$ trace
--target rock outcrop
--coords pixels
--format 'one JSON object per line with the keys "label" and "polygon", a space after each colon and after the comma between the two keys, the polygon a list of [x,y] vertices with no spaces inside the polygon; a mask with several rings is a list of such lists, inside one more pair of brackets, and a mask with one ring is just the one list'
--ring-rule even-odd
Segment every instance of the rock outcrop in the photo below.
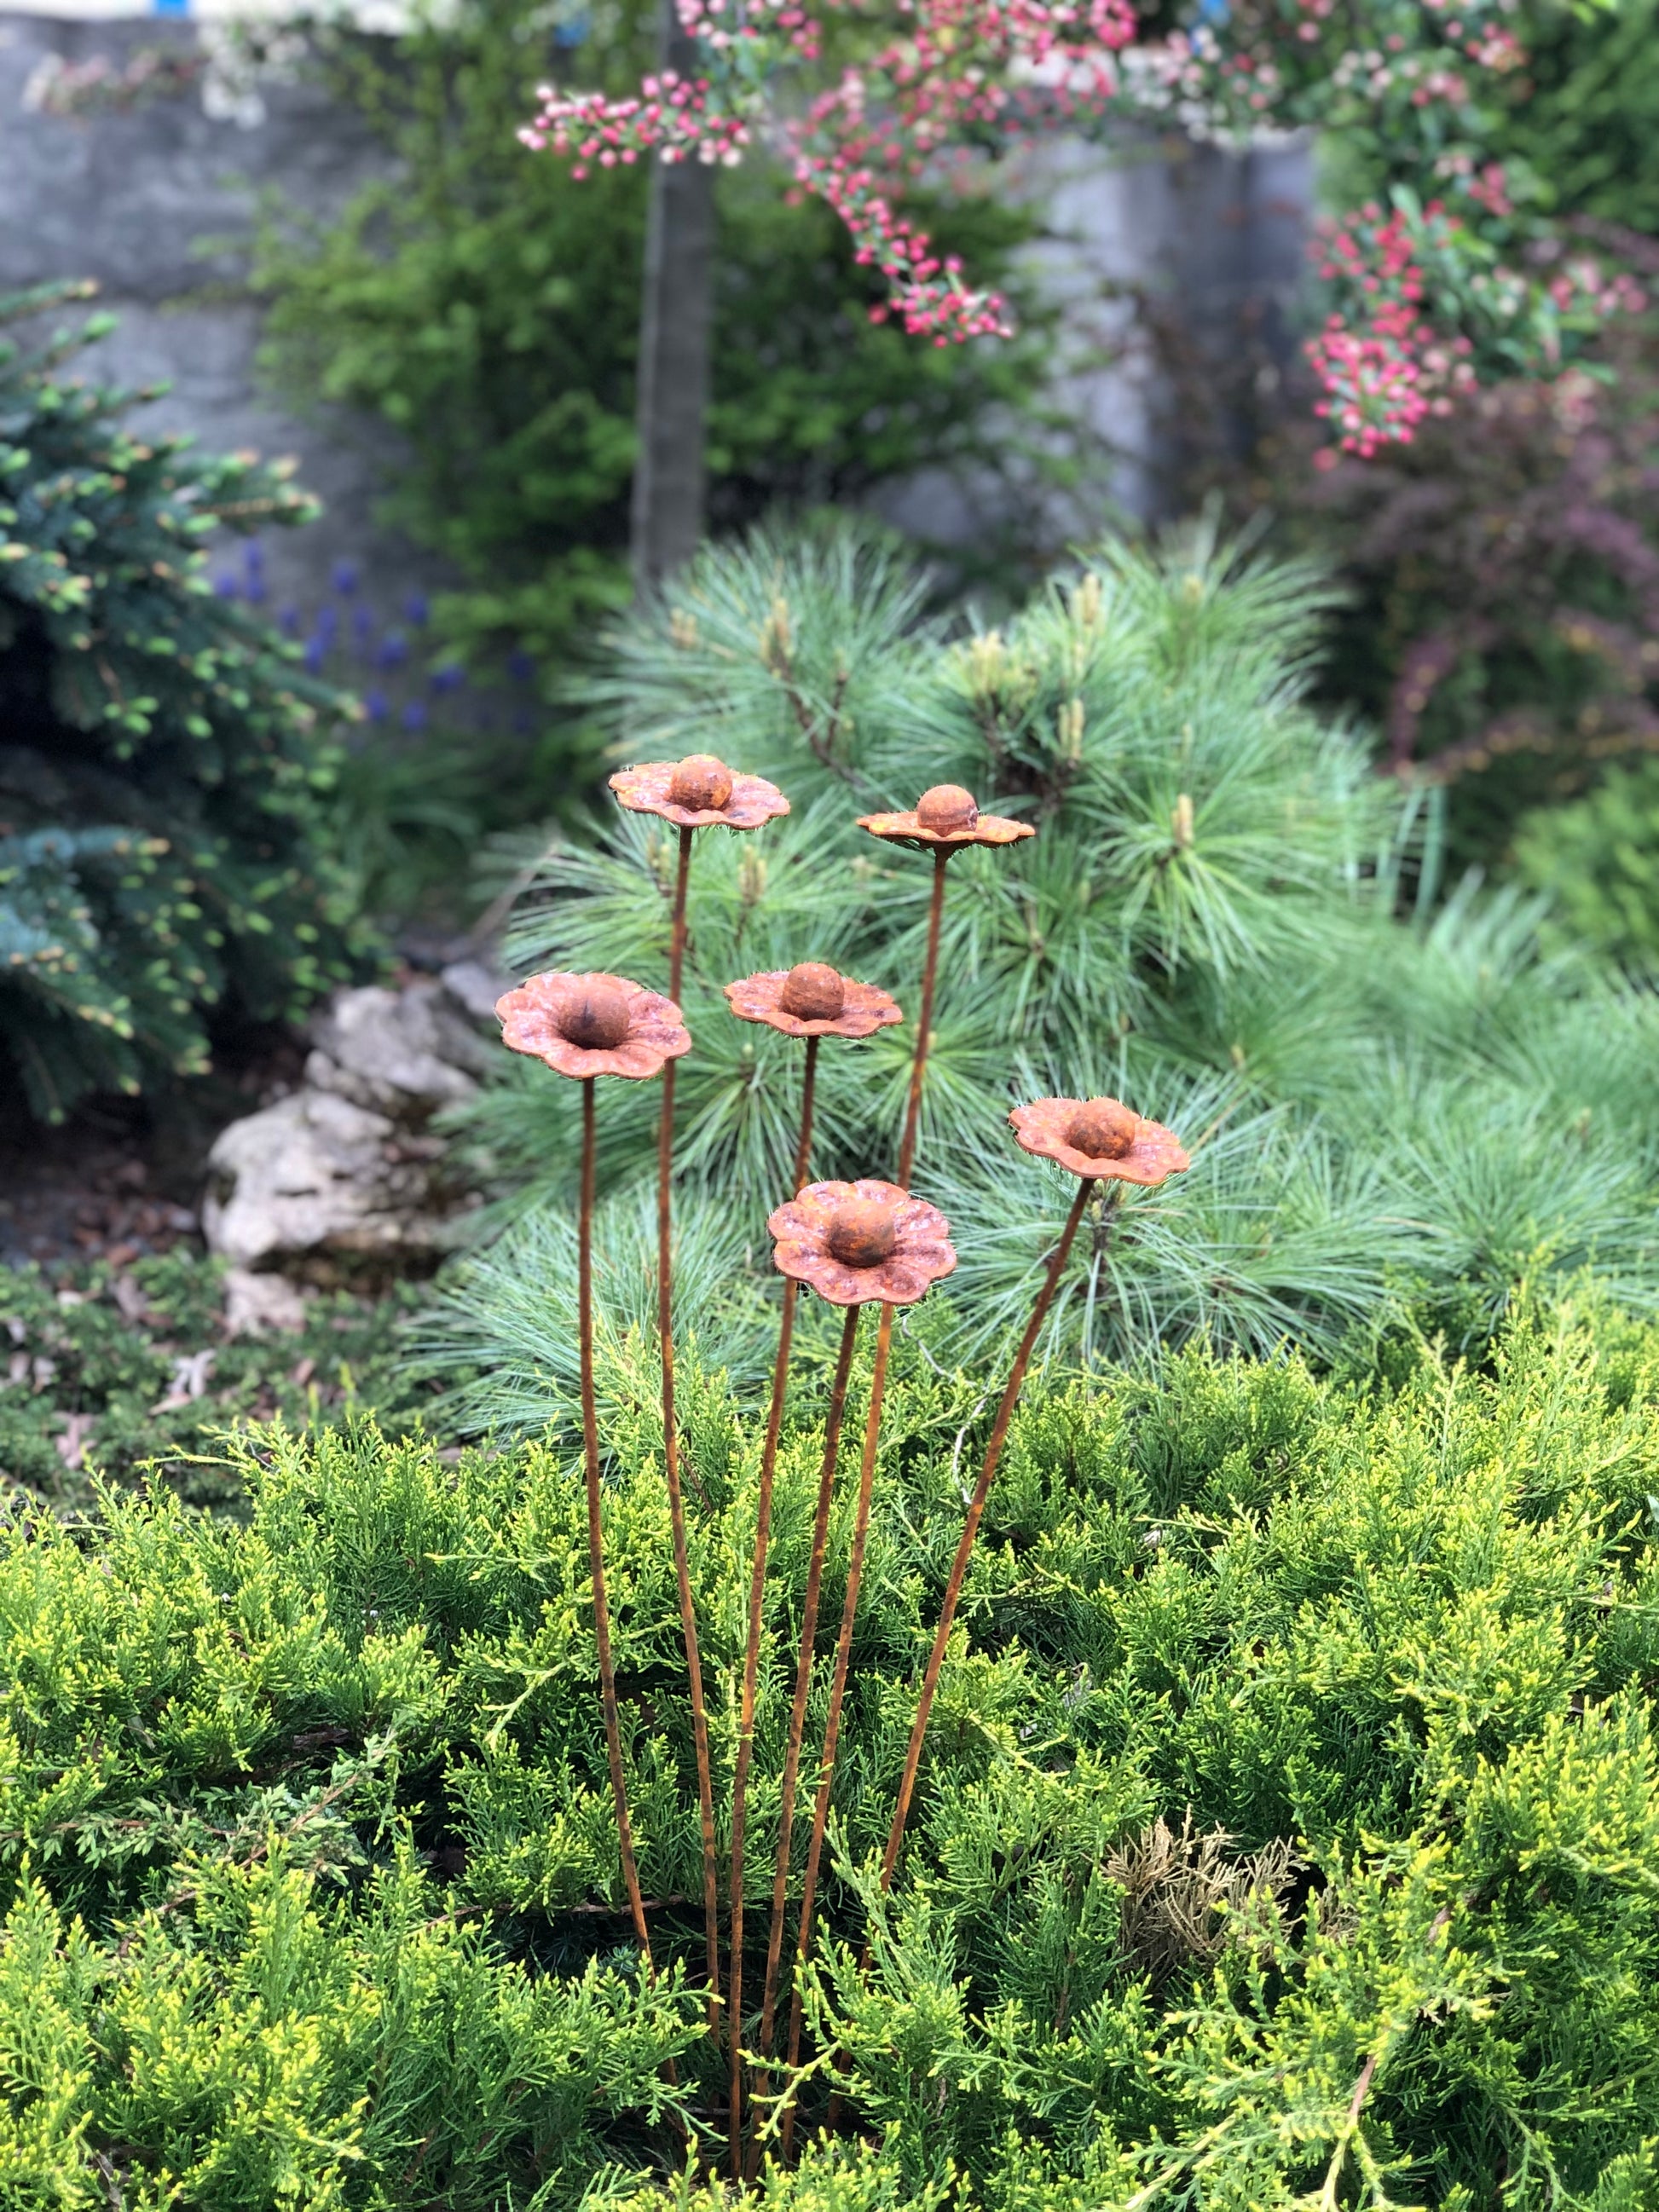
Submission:
{"label": "rock outcrop", "polygon": [[295,1325],[307,1287],[411,1272],[429,1266],[454,1241],[460,1218],[476,1201],[449,1168],[446,1141],[428,1128],[434,1114],[471,1096],[492,1056],[485,1028],[501,985],[476,963],[457,963],[438,976],[396,989],[375,986],[340,992],[313,1021],[302,1087],[222,1131],[209,1156],[210,1186],[202,1212],[208,1248],[229,1261],[227,1322],[232,1331]]}

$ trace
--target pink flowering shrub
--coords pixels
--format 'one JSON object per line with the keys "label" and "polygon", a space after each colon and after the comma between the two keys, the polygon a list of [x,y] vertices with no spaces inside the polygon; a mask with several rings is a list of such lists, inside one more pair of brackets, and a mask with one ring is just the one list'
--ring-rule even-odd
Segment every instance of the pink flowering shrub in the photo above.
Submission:
{"label": "pink flowering shrub", "polygon": [[1315,245],[1328,312],[1308,348],[1337,447],[1368,458],[1474,386],[1508,378],[1556,375],[1607,320],[1644,304],[1636,283],[1583,252],[1570,253],[1538,210],[1535,179],[1483,157],[1483,94],[1523,64],[1524,54],[1506,21],[1514,0],[1375,0],[1360,13],[1331,0],[1200,0],[1200,20],[1166,38],[1146,37],[1128,0],[678,0],[682,22],[698,44],[699,75],[646,79],[638,94],[618,100],[547,87],[524,143],[571,159],[575,175],[650,155],[734,164],[759,143],[781,155],[798,189],[823,199],[886,284],[886,313],[939,344],[1009,332],[1008,312],[903,212],[905,190],[947,158],[1050,131],[1097,130],[1111,114],[1158,119],[1221,142],[1243,141],[1263,128],[1322,131],[1359,149],[1382,191],[1322,228]]}

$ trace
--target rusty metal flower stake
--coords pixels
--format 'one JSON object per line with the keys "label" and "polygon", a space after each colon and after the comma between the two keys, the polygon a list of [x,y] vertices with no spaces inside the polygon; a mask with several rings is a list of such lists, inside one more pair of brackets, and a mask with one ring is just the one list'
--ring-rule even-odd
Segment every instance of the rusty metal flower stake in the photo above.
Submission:
{"label": "rusty metal flower stake", "polygon": [[972,794],[960,786],[941,784],[922,793],[913,811],[860,817],[858,825],[881,839],[932,852],[934,865],[916,1038],[896,1181],[908,1190],[914,1163],[925,1070],[929,1048],[945,892],[945,867],[951,854],[971,846],[1008,846],[1034,836],[1033,827],[1006,817],[981,814]]}
{"label": "rusty metal flower stake", "polygon": [[1110,1180],[1154,1187],[1189,1165],[1188,1156],[1171,1131],[1109,1097],[1089,1100],[1046,1099],[1018,1109],[1009,1116],[1018,1144],[1029,1152],[1050,1158],[1079,1177],[1078,1189],[1013,1362],[996,1414],[945,1590],[938,1628],[926,1668],[881,1871],[881,1889],[888,1888],[899,1856],[938,1680],[977,1533],[1030,1356],[1066,1265],[1083,1212],[1097,1182]]}
{"label": "rusty metal flower stake", "polygon": [[[730,1857],[730,1959],[727,1989],[730,2023],[730,2152],[734,2181],[741,2179],[743,2085],[742,2017],[744,1850],[747,1787],[751,1756],[774,1474],[787,1381],[799,1282],[791,1276],[785,1284],[779,1339],[758,1480],[756,1533],[733,1790]],[[726,996],[738,1018],[762,1023],[805,1042],[801,1124],[791,1189],[799,1192],[806,1182],[810,1156],[817,1048],[822,1036],[860,1039],[902,1018],[896,1002],[876,987],[854,981],[823,963],[805,963],[789,970],[760,973],[726,986]],[[828,1462],[832,1473],[858,1308],[850,1307],[832,1400]],[[794,1767],[799,1757],[798,1733],[787,1761],[787,1804],[792,1806]],[[816,1578],[809,1588],[809,1606],[816,1620]]]}
{"label": "rusty metal flower stake", "polygon": [[[708,2026],[714,2029],[720,2002],[718,1881],[707,1718],[689,1563],[675,1416],[672,1337],[671,1185],[674,1100],[674,1066],[671,1060],[665,1075],[659,1125],[658,1173],[658,1291],[665,1472],[669,1497],[679,1607],[688,1670],[702,1841]],[[751,830],[789,811],[787,801],[775,787],[760,777],[735,774],[714,755],[693,755],[677,763],[650,763],[618,771],[610,778],[610,787],[624,809],[655,814],[678,828],[678,853],[672,914],[669,997],[678,1003],[681,988],[686,936],[686,902],[693,833],[701,827]]]}
{"label": "rusty metal flower stake", "polygon": [[[933,1283],[953,1270],[957,1258],[943,1214],[892,1183],[862,1180],[810,1185],[771,1216],[767,1225],[775,1240],[775,1264],[786,1276],[807,1284],[830,1303],[852,1309],[878,1301],[881,1307],[848,1560],[847,1587],[834,1667],[799,1914],[788,2044],[790,2069],[798,2063],[802,2017],[800,1973],[811,1949],[817,1879],[830,1799],[868,1523],[894,1308],[919,1302]],[[810,1581],[816,1590],[827,1532],[828,1503],[822,1485]],[[804,1623],[795,1703],[805,1712],[800,1669],[810,1674],[815,1618]],[[793,2140],[793,2102],[783,2113],[781,2150],[787,2158]],[[787,1860],[790,1820],[785,1818],[779,1849]],[[834,1458],[827,1453],[823,1481],[832,1479]]]}
{"label": "rusty metal flower stake", "polygon": [[675,1001],[623,979],[602,974],[539,974],[501,997],[495,1006],[506,1044],[582,1083],[582,1121],[578,1284],[580,1388],[591,1587],[609,1766],[623,1870],[629,1911],[648,1973],[653,1965],[635,1860],[623,1764],[603,1555],[600,1474],[593,1370],[592,1232],[595,1176],[595,1081],[601,1074],[643,1080],[671,1069],[691,1043]]}

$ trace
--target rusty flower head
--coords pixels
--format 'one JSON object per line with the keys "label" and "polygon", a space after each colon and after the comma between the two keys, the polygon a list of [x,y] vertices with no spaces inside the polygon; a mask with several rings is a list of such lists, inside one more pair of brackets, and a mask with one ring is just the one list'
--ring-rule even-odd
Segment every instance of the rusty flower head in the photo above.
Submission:
{"label": "rusty flower head", "polygon": [[621,805],[630,811],[652,812],[686,830],[719,824],[734,830],[751,830],[789,811],[789,802],[775,785],[758,776],[735,773],[714,755],[693,755],[676,763],[653,763],[620,770],[610,776],[609,784]]}
{"label": "rusty flower head", "polygon": [[1047,1098],[1015,1109],[1009,1117],[1018,1144],[1028,1152],[1051,1159],[1080,1178],[1117,1180],[1152,1188],[1189,1166],[1189,1157],[1173,1133],[1162,1124],[1143,1119],[1115,1099]]}
{"label": "rusty flower head", "polygon": [[784,1275],[807,1284],[832,1304],[848,1306],[875,1302],[889,1304],[913,1304],[957,1265],[957,1255],[948,1240],[949,1224],[939,1210],[885,1182],[863,1178],[854,1182],[831,1181],[808,1185],[771,1215],[767,1226],[775,1241],[775,1264]]}
{"label": "rusty flower head", "polygon": [[804,1038],[830,1035],[859,1040],[902,1020],[900,1008],[890,996],[876,987],[855,981],[823,963],[802,963],[789,970],[761,972],[724,987],[732,1012],[740,1019],[765,1023],[789,1036]]}
{"label": "rusty flower head", "polygon": [[971,845],[1007,846],[1035,835],[1033,827],[1006,817],[981,814],[972,794],[960,786],[941,784],[924,793],[912,811],[859,817],[859,825],[879,838],[908,843],[921,848],[951,850]]}
{"label": "rusty flower head", "polygon": [[657,1076],[667,1061],[688,1052],[691,1041],[676,1003],[630,981],[611,975],[548,972],[534,975],[495,1002],[504,1043],[514,1050],[540,1058],[561,1074],[580,1079],[608,1075],[639,1079]]}

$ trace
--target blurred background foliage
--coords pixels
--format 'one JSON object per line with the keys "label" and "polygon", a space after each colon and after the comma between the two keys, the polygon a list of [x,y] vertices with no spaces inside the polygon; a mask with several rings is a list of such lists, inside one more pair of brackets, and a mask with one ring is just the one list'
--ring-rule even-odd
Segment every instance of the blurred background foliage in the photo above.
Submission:
{"label": "blurred background foliage", "polygon": [[[443,21],[390,42],[324,37],[323,53],[334,85],[372,120],[395,158],[396,174],[363,191],[333,226],[304,226],[282,207],[270,210],[258,259],[269,373],[290,402],[337,404],[376,416],[407,441],[387,492],[387,516],[451,565],[456,584],[432,609],[438,639],[475,660],[518,648],[551,673],[580,652],[597,620],[624,606],[646,176],[630,169],[578,184],[561,164],[530,158],[514,137],[549,73],[626,82],[650,51],[654,11],[633,0],[570,35],[531,0],[471,0]],[[930,227],[1017,299],[1022,334],[1007,345],[933,349],[869,317],[881,289],[821,205],[793,205],[762,167],[720,176],[708,501],[714,530],[745,526],[772,509],[854,502],[924,469],[971,477],[994,521],[955,564],[978,576],[1029,577],[1059,549],[1045,542],[1032,487],[1073,481],[1084,465],[1075,428],[1043,391],[1042,367],[1056,319],[1014,261],[1042,218],[988,196],[946,196],[927,211]],[[577,717],[547,710],[542,750],[528,766],[529,792],[550,806],[592,766],[592,732]]]}
{"label": "blurred background foliage", "polygon": [[[1181,490],[1188,500],[1219,485],[1238,517],[1273,512],[1279,544],[1325,560],[1346,589],[1318,696],[1375,725],[1391,766],[1445,786],[1449,850],[1456,861],[1506,875],[1525,847],[1528,878],[1564,895],[1575,836],[1546,868],[1540,859],[1556,814],[1595,787],[1610,769],[1659,744],[1659,538],[1653,496],[1659,477],[1659,317],[1651,311],[1607,332],[1586,376],[1490,391],[1372,465],[1316,465],[1314,430],[1294,402],[1251,416],[1256,435],[1246,459],[1201,445]],[[1652,300],[1659,297],[1659,33],[1653,0],[1577,9],[1533,1],[1513,25],[1530,58],[1488,114],[1490,152],[1516,191],[1567,217],[1584,245],[1632,269]],[[1322,146],[1320,156],[1348,189],[1368,181],[1364,144]]]}

